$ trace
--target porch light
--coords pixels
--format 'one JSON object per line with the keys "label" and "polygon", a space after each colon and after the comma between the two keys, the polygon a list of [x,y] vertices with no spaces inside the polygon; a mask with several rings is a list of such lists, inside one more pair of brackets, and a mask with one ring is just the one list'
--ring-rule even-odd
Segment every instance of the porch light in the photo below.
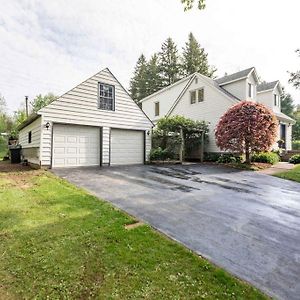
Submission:
{"label": "porch light", "polygon": [[45,125],[46,129],[48,130],[50,127],[50,123],[48,121]]}

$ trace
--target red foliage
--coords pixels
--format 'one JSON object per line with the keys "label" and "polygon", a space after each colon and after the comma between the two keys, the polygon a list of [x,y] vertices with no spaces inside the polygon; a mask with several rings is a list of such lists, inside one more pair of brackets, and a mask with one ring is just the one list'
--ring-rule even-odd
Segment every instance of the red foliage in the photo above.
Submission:
{"label": "red foliage", "polygon": [[250,160],[250,152],[268,151],[275,142],[277,135],[278,122],[272,111],[265,106],[261,104],[249,101],[242,101],[229,109],[220,119],[215,131],[216,142],[218,147],[222,150],[228,150],[234,152],[246,153],[246,159],[248,163]]}

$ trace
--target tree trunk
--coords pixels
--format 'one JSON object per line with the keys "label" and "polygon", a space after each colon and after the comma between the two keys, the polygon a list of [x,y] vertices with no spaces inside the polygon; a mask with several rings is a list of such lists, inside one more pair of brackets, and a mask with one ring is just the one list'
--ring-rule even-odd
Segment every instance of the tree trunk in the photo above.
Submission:
{"label": "tree trunk", "polygon": [[251,163],[250,156],[250,150],[249,143],[247,142],[245,142],[245,151],[246,159],[246,163],[249,164]]}

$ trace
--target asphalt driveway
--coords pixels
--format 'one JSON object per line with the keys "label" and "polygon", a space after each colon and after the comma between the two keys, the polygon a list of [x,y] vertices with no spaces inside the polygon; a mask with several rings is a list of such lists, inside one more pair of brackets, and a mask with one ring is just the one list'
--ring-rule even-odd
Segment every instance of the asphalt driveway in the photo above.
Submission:
{"label": "asphalt driveway", "polygon": [[58,169],[52,170],[58,175],[81,187],[85,188],[100,197],[109,201],[118,207],[144,221],[220,266],[264,291],[270,295],[282,299],[300,299],[300,184],[253,172],[240,171],[209,165],[199,165],[195,164],[183,166],[142,166],[94,168]]}

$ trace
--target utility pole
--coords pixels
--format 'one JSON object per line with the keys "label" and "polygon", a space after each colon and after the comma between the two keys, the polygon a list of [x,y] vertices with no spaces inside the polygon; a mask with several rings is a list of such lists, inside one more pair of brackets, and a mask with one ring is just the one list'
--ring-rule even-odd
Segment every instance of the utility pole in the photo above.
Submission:
{"label": "utility pole", "polygon": [[26,116],[28,119],[28,96],[25,96],[25,104]]}

